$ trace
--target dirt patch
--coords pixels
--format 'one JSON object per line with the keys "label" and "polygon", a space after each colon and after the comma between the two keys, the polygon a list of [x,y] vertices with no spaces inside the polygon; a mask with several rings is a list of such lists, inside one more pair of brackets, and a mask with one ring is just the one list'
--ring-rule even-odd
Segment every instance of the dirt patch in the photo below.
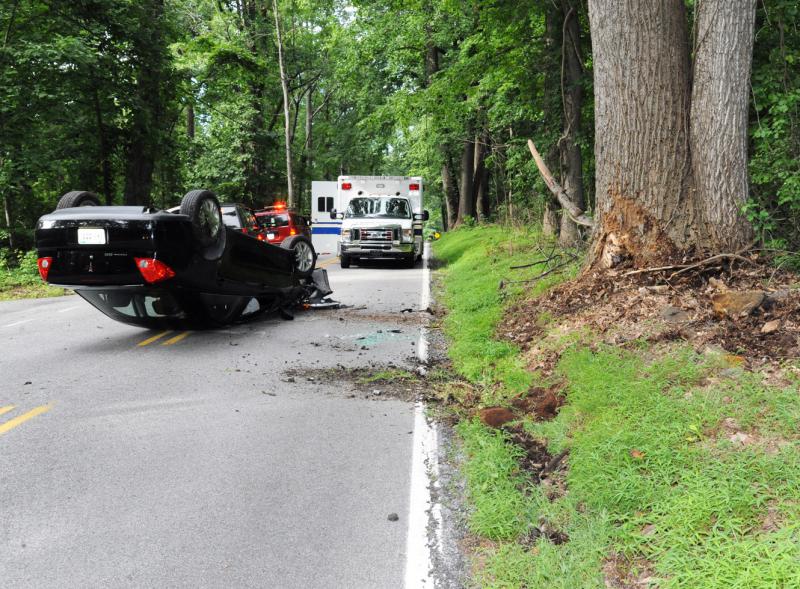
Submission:
{"label": "dirt patch", "polygon": [[[800,276],[762,265],[758,256],[752,255],[749,262],[731,270],[724,259],[719,266],[702,267],[673,278],[674,270],[634,274],[628,270],[588,271],[578,279],[550,290],[539,298],[522,301],[511,308],[498,328],[498,336],[515,342],[527,350],[530,367],[549,373],[557,362],[560,351],[558,344],[548,345],[546,334],[556,324],[563,334],[589,330],[606,343],[618,345],[640,340],[652,342],[686,340],[699,350],[714,344],[729,353],[741,355],[750,363],[799,358],[800,352]],[[746,297],[739,293],[747,293],[747,301],[734,313],[722,313],[720,301],[740,302]]]}
{"label": "dirt patch", "polygon": [[367,368],[346,368],[341,366],[334,368],[289,369],[284,372],[283,381],[289,383],[303,382],[318,385],[329,385],[333,383],[344,386],[339,387],[345,397],[375,400],[397,399],[409,402],[432,399],[432,385],[421,375],[394,365],[373,365]]}
{"label": "dirt patch", "polygon": [[643,558],[637,558],[631,559],[619,554],[615,554],[604,561],[603,570],[605,580],[605,586],[610,589],[654,589],[658,587],[652,563]]}
{"label": "dirt patch", "polygon": [[421,311],[416,309],[409,308],[399,309],[395,312],[391,313],[380,313],[370,312],[363,308],[350,308],[348,309],[341,309],[334,312],[339,321],[350,321],[383,323],[403,325],[427,325],[430,320],[434,315],[434,310],[429,308]]}

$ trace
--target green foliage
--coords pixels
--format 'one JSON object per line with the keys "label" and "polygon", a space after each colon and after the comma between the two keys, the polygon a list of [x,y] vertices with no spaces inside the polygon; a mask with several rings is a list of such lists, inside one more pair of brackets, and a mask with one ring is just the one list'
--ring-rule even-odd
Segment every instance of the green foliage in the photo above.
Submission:
{"label": "green foliage", "polygon": [[[800,246],[800,68],[800,10],[793,0],[770,0],[759,4],[758,11],[759,23],[754,51],[752,80],[753,94],[753,116],[751,122],[752,157],[750,161],[751,199],[745,211],[762,240],[772,248],[797,250]],[[796,268],[800,268],[800,259],[789,260]]]}

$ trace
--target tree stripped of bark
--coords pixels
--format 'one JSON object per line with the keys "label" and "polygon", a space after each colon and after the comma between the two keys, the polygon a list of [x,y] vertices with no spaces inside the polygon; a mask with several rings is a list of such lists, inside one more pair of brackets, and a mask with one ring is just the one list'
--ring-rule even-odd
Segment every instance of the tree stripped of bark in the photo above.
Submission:
{"label": "tree stripped of bark", "polygon": [[556,180],[545,163],[532,140],[529,139],[527,143],[538,169],[548,188],[551,191],[572,221],[579,225],[594,228],[594,221],[572,202],[569,196],[564,189]]}

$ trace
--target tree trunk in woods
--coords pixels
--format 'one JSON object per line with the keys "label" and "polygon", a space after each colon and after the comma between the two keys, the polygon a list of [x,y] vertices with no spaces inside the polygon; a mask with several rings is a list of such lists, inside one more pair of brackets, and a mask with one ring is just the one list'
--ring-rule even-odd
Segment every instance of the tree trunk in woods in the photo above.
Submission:
{"label": "tree trunk in woods", "polygon": [[[571,0],[560,0],[564,18],[562,30],[562,89],[564,130],[559,142],[563,186],[569,198],[579,209],[584,210],[585,206],[583,191],[582,156],[578,142],[581,124],[581,111],[583,106],[582,69],[580,56],[578,52],[580,37],[580,29],[577,9],[572,5]],[[560,222],[559,243],[564,246],[573,246],[581,240],[581,235],[575,222],[566,214],[562,214]]]}
{"label": "tree trunk in woods", "polygon": [[9,248],[14,249],[15,247],[15,242],[13,234],[12,223],[13,216],[12,213],[12,208],[11,199],[8,194],[4,194],[3,199],[3,203],[5,223],[8,230],[8,240]]}
{"label": "tree trunk in woods", "polygon": [[474,154],[474,167],[473,186],[475,206],[474,204],[475,215],[478,222],[485,222],[488,218],[488,171],[485,164],[487,152],[488,132],[484,130],[479,136],[476,136]]}
{"label": "tree trunk in woods", "polygon": [[444,198],[444,203],[446,210],[446,223],[448,229],[453,228],[457,224],[459,196],[457,187],[454,180],[452,172],[452,165],[447,156],[441,170]]}
{"label": "tree trunk in woods", "polygon": [[[443,212],[447,214],[443,218],[443,229],[447,230],[455,226],[457,222],[458,206],[458,192],[453,177],[453,169],[451,160],[444,145],[440,145],[440,151],[443,161],[441,172],[441,178],[443,190]],[[432,26],[428,22],[425,27],[426,34],[425,57],[426,87],[430,87],[434,75],[439,71],[440,65],[439,61],[440,51],[433,39]],[[426,5],[426,10],[429,14],[432,9],[431,5]]]}
{"label": "tree trunk in woods", "polygon": [[545,205],[542,224],[542,233],[546,236],[556,236],[559,223],[559,216],[556,208],[552,201],[548,199]]}
{"label": "tree trunk in woods", "polygon": [[286,163],[287,185],[287,206],[290,208],[296,207],[293,183],[292,156],[292,138],[289,96],[288,79],[284,59],[282,34],[281,31],[277,0],[272,0],[273,8],[276,31],[275,30],[278,53],[279,68],[283,95],[284,115],[284,130]]}
{"label": "tree trunk in woods", "polygon": [[306,192],[310,208],[314,205],[311,202],[311,189],[313,162],[313,120],[314,116],[313,107],[313,93],[314,89],[313,86],[309,89],[306,99],[306,109],[305,132],[306,137],[304,155],[304,172],[306,180]]}
{"label": "tree trunk in woods", "polygon": [[[701,0],[698,4],[698,31],[705,33],[698,40],[696,59],[699,77],[693,106],[690,82],[690,51],[686,10],[683,0],[588,0],[592,35],[595,97],[596,215],[594,265],[612,266],[630,258],[637,267],[672,261],[686,252],[705,250],[716,252],[738,247],[749,239],[749,227],[733,209],[746,197],[739,177],[746,174],[746,160],[739,150],[746,137],[746,114],[753,27],[754,1]],[[723,133],[729,146],[721,155],[716,152],[720,138],[699,135],[704,131]],[[708,189],[737,190],[736,194],[712,192]],[[715,180],[699,179],[693,176],[693,170]],[[718,180],[724,174],[735,179],[723,184]],[[721,22],[710,23],[712,14]],[[736,156],[733,162],[722,158]]]}
{"label": "tree trunk in woods", "polygon": [[133,120],[126,152],[126,165],[124,199],[125,205],[145,205],[150,203],[155,162],[159,154],[160,144],[158,134],[163,132],[162,128],[165,108],[163,90],[163,77],[168,67],[166,63],[167,50],[162,32],[164,28],[161,22],[164,16],[164,0],[149,0],[140,4],[142,22],[152,25],[149,29],[150,34],[139,39],[135,52],[139,57],[136,69],[136,93],[138,108],[133,110],[132,116]]}
{"label": "tree trunk in woods", "polygon": [[109,206],[113,204],[113,191],[111,163],[110,159],[111,155],[109,151],[105,125],[104,123],[97,85],[95,84],[93,90],[93,102],[97,129],[99,153],[103,180],[103,195],[105,199],[105,203]]}
{"label": "tree trunk in woods", "polygon": [[472,137],[464,141],[461,160],[461,179],[459,187],[459,196],[458,213],[456,225],[460,225],[470,218],[475,219],[474,196],[473,183],[474,177],[475,143]]}
{"label": "tree trunk in woods", "polygon": [[187,104],[186,119],[186,128],[187,138],[190,140],[194,140],[195,136],[195,113],[193,104],[191,102]]}
{"label": "tree trunk in woods", "polygon": [[696,39],[690,129],[694,187],[698,195],[699,215],[704,224],[700,229],[700,244],[715,252],[740,249],[752,241],[752,229],[740,211],[748,196],[748,132],[749,83],[753,50],[756,0],[699,0],[696,5]]}

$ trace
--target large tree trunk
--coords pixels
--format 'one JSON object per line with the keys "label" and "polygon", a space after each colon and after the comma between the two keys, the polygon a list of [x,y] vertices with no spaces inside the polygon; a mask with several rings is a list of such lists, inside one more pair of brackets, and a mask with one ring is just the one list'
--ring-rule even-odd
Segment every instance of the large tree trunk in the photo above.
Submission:
{"label": "large tree trunk", "polygon": [[701,216],[704,224],[699,234],[701,244],[712,251],[735,250],[748,244],[752,238],[751,227],[740,211],[747,199],[749,186],[747,169],[749,85],[753,49],[756,0],[698,0],[696,7],[696,39],[690,129],[693,176]]}
{"label": "large tree trunk", "polygon": [[[581,210],[585,210],[582,169],[583,164],[581,151],[578,142],[581,124],[581,112],[583,104],[582,69],[579,52],[580,30],[577,8],[572,6],[571,0],[560,0],[564,19],[562,34],[562,92],[564,116],[564,127],[563,134],[559,142],[563,186],[571,202]],[[571,246],[580,241],[581,237],[577,224],[566,214],[561,214],[559,241],[563,246]]]}
{"label": "large tree trunk", "polygon": [[475,143],[472,137],[465,140],[462,148],[461,167],[461,180],[459,188],[459,199],[458,214],[456,225],[460,225],[466,221],[468,217],[474,219],[475,215],[473,186],[474,172]]}
{"label": "large tree trunk", "polygon": [[690,101],[689,80],[689,45],[685,7],[682,0],[588,0],[592,36],[595,100],[596,216],[598,224],[596,255],[609,264],[631,256],[636,264],[646,264],[675,255],[694,241],[693,205],[688,190],[691,167],[689,148],[688,117]]}
{"label": "large tree trunk", "polygon": [[697,5],[698,44],[696,50],[695,89],[690,88],[690,49],[684,0],[589,0],[595,83],[597,234],[594,264],[612,265],[630,257],[637,266],[670,261],[688,252],[709,251],[713,253],[740,246],[750,239],[750,228],[737,209],[747,196],[746,141],[747,94],[753,40],[754,0],[700,0]]}

